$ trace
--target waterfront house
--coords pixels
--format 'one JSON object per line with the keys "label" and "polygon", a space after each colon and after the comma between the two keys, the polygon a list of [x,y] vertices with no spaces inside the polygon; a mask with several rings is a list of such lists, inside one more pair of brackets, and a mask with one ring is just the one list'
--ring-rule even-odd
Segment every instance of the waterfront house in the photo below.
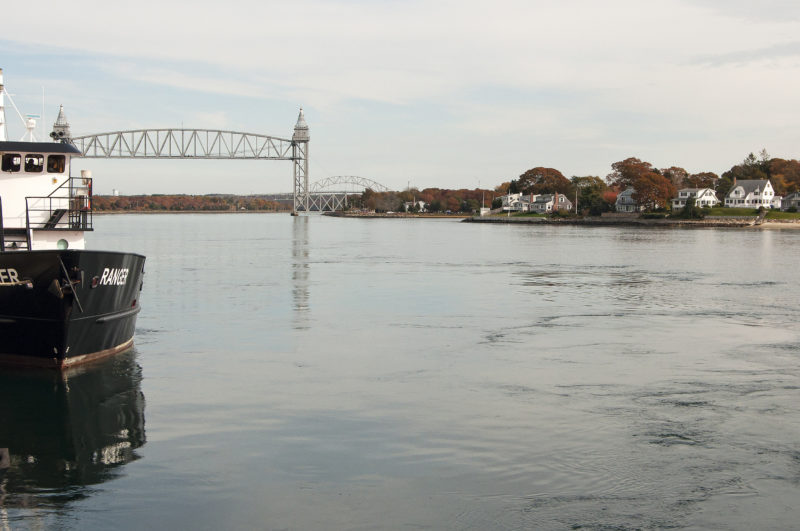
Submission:
{"label": "waterfront house", "polygon": [[635,192],[634,187],[630,187],[618,194],[615,205],[617,212],[640,212],[646,208],[638,204],[632,196]]}
{"label": "waterfront house", "polygon": [[795,192],[783,197],[781,205],[781,210],[787,210],[793,208],[800,211],[800,192]]}
{"label": "waterfront house", "polygon": [[558,203],[556,207],[556,194],[544,194],[535,196],[535,200],[530,203],[530,211],[538,213],[546,213],[554,211],[552,210],[570,211],[573,206],[571,201],[563,194],[558,194]]}
{"label": "waterfront house", "polygon": [[672,200],[672,209],[675,210],[684,208],[688,199],[693,197],[695,200],[695,205],[699,207],[713,207],[719,204],[720,202],[717,198],[714,190],[710,188],[686,188],[678,191],[678,196]]}
{"label": "waterfront house", "polygon": [[426,208],[427,204],[423,201],[417,201],[413,202],[404,202],[403,206],[405,212],[411,212],[415,211],[415,207],[417,212],[426,212]]}
{"label": "waterfront house", "polygon": [[781,210],[782,208],[783,196],[775,195],[772,199],[770,204],[770,208],[772,209]]}
{"label": "waterfront house", "polygon": [[520,206],[519,211],[524,212],[530,212],[534,211],[533,206],[535,201],[541,196],[537,194],[531,194],[527,195],[521,195],[520,200]]}
{"label": "waterfront house", "polygon": [[769,180],[735,180],[731,189],[725,197],[725,206],[737,208],[771,208],[772,200],[775,194],[771,184]]}
{"label": "waterfront house", "polygon": [[500,196],[502,203],[502,207],[501,207],[503,211],[521,211],[522,208],[520,198],[523,194],[516,193],[514,194],[509,194]]}

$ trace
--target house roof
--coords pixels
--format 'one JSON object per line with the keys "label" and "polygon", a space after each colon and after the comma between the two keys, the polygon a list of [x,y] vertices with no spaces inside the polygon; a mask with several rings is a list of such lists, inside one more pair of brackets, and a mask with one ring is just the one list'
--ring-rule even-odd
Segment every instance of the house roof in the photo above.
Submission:
{"label": "house roof", "polygon": [[752,193],[756,191],[764,188],[769,181],[767,180],[738,180],[735,186],[731,188],[731,191],[735,190],[738,187],[742,187],[746,194]]}
{"label": "house roof", "polygon": [[713,196],[714,192],[713,189],[707,188],[686,188],[678,190],[678,194],[685,193],[693,194],[695,196],[699,196],[702,194],[706,194],[710,192]]}
{"label": "house roof", "polygon": [[[534,203],[546,203],[554,201],[555,194],[543,194],[536,197]],[[569,199],[563,194],[559,194],[559,202],[569,202]]]}

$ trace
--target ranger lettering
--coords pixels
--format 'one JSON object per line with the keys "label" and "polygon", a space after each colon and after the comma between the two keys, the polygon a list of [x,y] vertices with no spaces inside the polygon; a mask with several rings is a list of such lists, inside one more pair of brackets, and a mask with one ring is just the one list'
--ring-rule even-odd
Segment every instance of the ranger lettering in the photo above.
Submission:
{"label": "ranger lettering", "polygon": [[0,283],[14,283],[19,282],[19,276],[17,270],[10,268],[0,269]]}

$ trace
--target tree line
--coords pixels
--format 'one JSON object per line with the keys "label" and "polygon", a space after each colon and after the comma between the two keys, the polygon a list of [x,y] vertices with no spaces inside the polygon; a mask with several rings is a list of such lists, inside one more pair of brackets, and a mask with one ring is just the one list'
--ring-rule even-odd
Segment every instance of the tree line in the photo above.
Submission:
{"label": "tree line", "polygon": [[[491,189],[474,189],[412,188],[402,191],[377,192],[370,189],[348,197],[348,209],[362,209],[379,212],[402,211],[411,203],[410,210],[419,210],[418,203],[423,201],[427,212],[473,213],[483,206],[495,208],[500,206],[500,196],[510,193],[535,194],[561,193],[573,201],[577,199],[579,214],[595,215],[614,210],[617,195],[629,187],[634,187],[633,199],[650,210],[666,209],[681,188],[712,188],[722,202],[736,180],[769,179],[777,195],[786,195],[800,190],[800,160],[773,158],[763,149],[758,155],[751,153],[742,161],[720,175],[709,171],[690,173],[682,167],[655,168],[651,163],[632,157],[611,164],[611,172],[604,177],[594,176],[575,176],[568,178],[555,168],[535,167]],[[211,195],[169,195],[156,194],[129,196],[93,196],[93,209],[100,211],[291,211],[291,204],[271,201],[259,196]]]}
{"label": "tree line", "polygon": [[709,171],[690,173],[682,167],[674,166],[658,169],[648,162],[632,157],[611,164],[612,171],[603,178],[592,176],[567,178],[555,168],[536,167],[526,171],[517,178],[501,184],[496,188],[496,192],[530,194],[561,193],[572,199],[577,197],[580,213],[598,215],[606,211],[614,211],[617,194],[630,187],[634,188],[633,199],[650,210],[664,209],[670,205],[678,190],[685,188],[712,188],[722,202],[736,180],[770,180],[777,196],[783,196],[800,190],[800,161],[770,157],[763,149],[758,156],[751,153],[740,163],[719,175]]}
{"label": "tree line", "polygon": [[152,195],[115,196],[95,195],[92,199],[92,209],[96,211],[239,211],[291,211],[291,205],[268,200],[257,196],[213,195],[174,195],[154,194]]}

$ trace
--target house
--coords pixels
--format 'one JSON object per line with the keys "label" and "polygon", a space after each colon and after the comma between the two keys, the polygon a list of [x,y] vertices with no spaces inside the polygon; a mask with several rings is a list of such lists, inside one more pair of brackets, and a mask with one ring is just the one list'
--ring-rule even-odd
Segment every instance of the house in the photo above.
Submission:
{"label": "house", "polygon": [[535,202],[540,196],[539,194],[529,194],[527,195],[522,195],[520,198],[520,202],[521,206],[520,211],[525,212],[533,212],[533,206]]}
{"label": "house", "polygon": [[527,212],[531,211],[531,204],[540,196],[533,194],[525,195],[519,193],[515,194],[509,194],[505,196],[501,196],[502,202],[502,207],[503,211],[523,212]]}
{"label": "house", "polygon": [[630,187],[618,194],[615,205],[617,212],[638,212],[642,211],[646,208],[638,204],[632,196],[635,192],[634,187]]}
{"label": "house", "polygon": [[770,205],[770,209],[782,210],[783,196],[775,195],[772,199]]}
{"label": "house", "polygon": [[423,201],[416,201],[414,202],[404,202],[403,207],[405,212],[411,212],[415,211],[420,212],[426,212],[426,208],[427,204]]}
{"label": "house", "polygon": [[713,207],[720,203],[714,190],[710,188],[686,188],[678,191],[678,196],[672,200],[672,209],[675,210],[684,208],[688,199],[693,197],[695,200],[695,205],[699,207]]}
{"label": "house", "polygon": [[737,208],[760,208],[758,207],[770,208],[775,194],[771,184],[769,180],[734,180],[733,186],[725,198],[725,206]]}
{"label": "house", "polygon": [[501,207],[503,211],[521,211],[520,198],[522,194],[517,193],[515,194],[509,194],[499,197],[502,201],[502,207]]}
{"label": "house", "polygon": [[[542,194],[535,196],[535,200],[530,203],[530,211],[538,213],[543,213],[552,212],[553,210],[566,211],[571,210],[573,206],[571,201],[563,194]],[[556,206],[556,200],[557,199],[558,203]]]}
{"label": "house", "polygon": [[796,210],[800,210],[800,192],[795,192],[788,195],[783,198],[781,205],[781,210],[788,210],[792,208]]}

